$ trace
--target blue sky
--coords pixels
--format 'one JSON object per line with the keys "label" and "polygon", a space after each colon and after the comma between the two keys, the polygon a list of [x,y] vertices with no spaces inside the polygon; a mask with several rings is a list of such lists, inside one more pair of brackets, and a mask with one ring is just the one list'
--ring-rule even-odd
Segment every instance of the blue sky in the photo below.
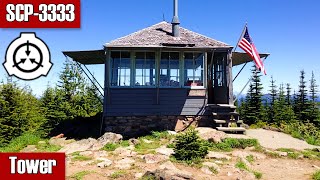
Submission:
{"label": "blue sky", "polygon": [[[245,22],[248,22],[249,32],[259,52],[267,52],[272,54],[265,63],[268,75],[261,78],[267,93],[271,74],[278,83],[290,83],[296,90],[298,85],[299,71],[305,69],[308,82],[313,70],[320,85],[320,58],[319,54],[320,48],[320,1],[314,0],[299,1],[295,0],[246,0],[242,1],[232,0],[217,1],[207,0],[179,0],[179,15],[181,22],[181,26],[234,46],[238,40]],[[62,69],[65,58],[61,52],[65,50],[82,50],[101,49],[103,44],[115,39],[162,21],[164,13],[166,22],[172,20],[172,0],[122,0],[112,1],[98,0],[94,1],[82,0],[81,29],[0,29],[0,59],[4,59],[7,46],[22,32],[36,32],[38,36],[46,42],[50,49],[54,65],[48,76],[29,82],[19,80],[20,86],[30,85],[33,90],[34,94],[41,95],[49,83],[52,87],[57,83],[59,73]],[[250,77],[250,63],[244,70],[234,84],[234,91],[239,92]],[[103,66],[92,66],[90,68],[98,80],[103,84]],[[4,79],[6,74],[4,68],[0,65],[0,79]],[[234,68],[233,73],[236,74],[240,68]]]}

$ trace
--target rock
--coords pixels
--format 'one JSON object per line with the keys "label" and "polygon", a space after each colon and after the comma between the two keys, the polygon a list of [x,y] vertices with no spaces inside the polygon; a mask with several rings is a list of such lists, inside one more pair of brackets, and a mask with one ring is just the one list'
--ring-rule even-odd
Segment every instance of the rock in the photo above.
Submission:
{"label": "rock", "polygon": [[51,145],[61,146],[64,147],[64,146],[73,142],[74,142],[76,141],[72,139],[68,140],[66,139],[68,138],[51,138],[48,143]]}
{"label": "rock", "polygon": [[223,163],[224,165],[223,161],[216,160],[215,162],[214,160],[214,163],[222,165]]}
{"label": "rock", "polygon": [[164,147],[161,147],[155,150],[158,154],[169,156],[173,154],[174,154],[174,150],[170,148],[167,148],[163,146]]}
{"label": "rock", "polygon": [[249,147],[246,147],[245,150],[248,151],[254,151],[255,149],[255,147],[253,146]]}
{"label": "rock", "polygon": [[33,152],[37,151],[36,145],[28,145],[28,146],[24,148],[19,152]]}
{"label": "rock", "polygon": [[99,150],[105,146],[106,144],[111,143],[119,143],[123,138],[123,136],[122,135],[109,132],[105,133],[104,135],[97,139],[97,141],[91,148],[91,150]]}
{"label": "rock", "polygon": [[245,157],[249,156],[249,153],[242,151],[237,150],[232,152],[232,156],[241,158],[245,158]]}
{"label": "rock", "polygon": [[178,169],[170,170],[161,169],[157,169],[154,171],[149,171],[144,174],[142,178],[145,177],[154,177],[154,179],[169,180],[195,180],[190,172],[184,171]]}
{"label": "rock", "polygon": [[201,168],[201,171],[205,173],[205,174],[212,175],[213,175],[213,171],[212,173],[211,170],[206,166],[205,166]]}
{"label": "rock", "polygon": [[47,143],[44,141],[39,141],[38,144],[41,145],[45,145]]}
{"label": "rock", "polygon": [[164,163],[159,166],[159,169],[164,170],[177,170],[177,169],[172,162],[168,161]]}
{"label": "rock", "polygon": [[135,176],[136,179],[138,179],[142,178],[143,174],[144,173],[136,173]]}
{"label": "rock", "polygon": [[136,145],[140,143],[140,141],[138,139],[132,138],[128,140],[130,145]]}
{"label": "rock", "polygon": [[233,174],[231,172],[227,172],[227,176],[232,176]]}
{"label": "rock", "polygon": [[156,155],[152,154],[148,154],[146,155],[145,155],[143,159],[144,159],[147,164],[151,164],[156,163],[170,159],[168,158],[170,157],[163,155]]}
{"label": "rock", "polygon": [[279,156],[286,157],[288,156],[288,153],[287,152],[275,151],[275,154],[276,152]]}
{"label": "rock", "polygon": [[97,140],[92,138],[88,138],[90,139],[85,139],[71,143],[66,145],[60,150],[57,152],[65,152],[66,154],[70,154],[75,152],[79,152],[86,151],[93,147],[97,142]]}
{"label": "rock", "polygon": [[214,163],[210,162],[204,162],[202,165],[204,166],[214,168],[218,173],[220,170],[220,169],[218,165]]}
{"label": "rock", "polygon": [[108,159],[104,158],[100,158],[96,160],[98,160],[103,161],[99,163],[98,162],[97,167],[102,168],[104,168],[112,165],[112,161]]}
{"label": "rock", "polygon": [[122,135],[109,132],[105,133],[104,135],[97,139],[98,143],[101,143],[105,145],[105,144],[112,143],[119,143],[123,138],[123,136]]}
{"label": "rock", "polygon": [[226,133],[225,133],[221,131],[217,131],[216,129],[201,127],[199,127],[194,130],[197,130],[199,133],[199,137],[202,139],[210,141],[210,142],[219,143],[224,139],[227,137]]}
{"label": "rock", "polygon": [[93,154],[93,152],[91,151],[83,151],[85,152],[80,152],[79,155],[84,156],[92,156]]}
{"label": "rock", "polygon": [[167,131],[169,135],[177,135],[177,132],[173,131]]}
{"label": "rock", "polygon": [[134,160],[130,158],[125,158],[116,162],[115,163],[115,167],[121,169],[129,169],[134,162],[135,164],[135,160]]}
{"label": "rock", "polygon": [[230,156],[223,154],[215,152],[209,151],[209,152],[206,156],[206,158],[213,159],[220,159],[221,160],[222,159],[229,160],[232,158]]}
{"label": "rock", "polygon": [[131,150],[126,148],[120,147],[121,148],[117,148],[114,152],[114,154],[118,154],[118,156],[132,157],[137,155],[137,152],[135,152]]}
{"label": "rock", "polygon": [[143,139],[144,142],[149,144],[153,142],[155,142],[150,140],[144,139]]}
{"label": "rock", "polygon": [[93,156],[95,159],[108,156],[108,153],[105,151],[95,151],[94,153],[93,151]]}
{"label": "rock", "polygon": [[62,133],[56,136],[52,138],[54,138],[58,139],[59,138],[63,138],[64,137],[64,133],[63,135]]}

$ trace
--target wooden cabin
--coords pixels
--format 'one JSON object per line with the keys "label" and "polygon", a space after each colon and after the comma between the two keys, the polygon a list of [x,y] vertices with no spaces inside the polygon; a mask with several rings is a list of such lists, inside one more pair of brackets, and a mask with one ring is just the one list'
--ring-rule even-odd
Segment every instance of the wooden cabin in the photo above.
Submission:
{"label": "wooden cabin", "polygon": [[104,101],[104,130],[130,136],[147,133],[153,130],[182,130],[193,123],[199,126],[205,126],[216,127],[220,130],[227,131],[245,131],[240,126],[241,122],[235,110],[233,94],[233,84],[232,67],[250,61],[250,57],[243,53],[232,53],[232,46],[181,27],[175,10],[173,22],[169,23],[164,21],[110,42],[104,45],[104,50],[63,52],[65,55],[84,65],[97,64],[105,64]]}

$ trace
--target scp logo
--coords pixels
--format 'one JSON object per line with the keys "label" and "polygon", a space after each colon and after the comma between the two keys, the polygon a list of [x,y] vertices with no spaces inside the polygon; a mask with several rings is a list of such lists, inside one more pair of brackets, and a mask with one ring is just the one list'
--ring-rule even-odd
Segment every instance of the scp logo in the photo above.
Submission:
{"label": "scp logo", "polygon": [[15,76],[18,78],[25,80],[31,80],[39,78],[41,76],[46,76],[50,70],[52,66],[50,56],[50,52],[47,46],[40,38],[36,37],[36,33],[21,33],[20,37],[11,42],[11,43],[7,49],[5,62],[3,64],[6,70],[10,76]]}

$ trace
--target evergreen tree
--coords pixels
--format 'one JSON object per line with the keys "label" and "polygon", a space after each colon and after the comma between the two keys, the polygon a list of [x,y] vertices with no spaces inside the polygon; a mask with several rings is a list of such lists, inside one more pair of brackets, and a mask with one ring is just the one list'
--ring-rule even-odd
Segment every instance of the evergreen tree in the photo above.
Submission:
{"label": "evergreen tree", "polygon": [[251,124],[253,124],[259,121],[260,120],[262,120],[262,108],[263,110],[262,103],[262,89],[263,89],[260,78],[261,76],[260,72],[258,72],[254,66],[252,70],[252,77],[251,81],[252,81],[249,87],[245,102],[246,102],[246,106],[244,119],[246,123]]}
{"label": "evergreen tree", "polygon": [[274,104],[277,98],[278,94],[277,90],[277,86],[275,84],[275,79],[274,81],[273,76],[271,76],[271,79],[270,84],[271,82],[270,89],[271,87],[270,91],[269,89],[271,98],[270,101],[270,107],[265,107],[269,109],[268,118],[269,116],[269,121],[274,122]]}
{"label": "evergreen tree", "polygon": [[313,123],[320,125],[319,118],[319,111],[317,103],[317,101],[318,95],[317,97],[318,89],[317,90],[318,86],[316,83],[315,76],[314,78],[314,74],[312,71],[312,76],[310,82],[310,96],[311,100],[310,109],[309,120]]}
{"label": "evergreen tree", "polygon": [[279,94],[279,98],[275,101],[274,106],[274,123],[279,126],[281,123],[285,123],[292,122],[295,118],[294,112],[291,106],[288,106],[286,102],[286,98],[284,90],[284,85],[282,84],[280,85]]}
{"label": "evergreen tree", "polygon": [[37,99],[33,96],[31,91],[27,88],[23,89],[18,87],[16,83],[10,80],[6,83],[2,83],[0,86],[0,130],[1,128],[0,135],[0,146],[7,144],[11,139],[19,136],[23,133],[29,131],[33,132],[37,132],[37,131],[44,120],[43,116],[40,112],[40,105]]}
{"label": "evergreen tree", "polygon": [[291,88],[289,83],[287,83],[286,86],[286,104],[290,106],[291,104]]}
{"label": "evergreen tree", "polygon": [[298,93],[295,98],[294,110],[298,119],[305,122],[308,120],[309,111],[308,113],[309,107],[309,104],[307,96],[308,93],[306,87],[305,75],[305,71],[303,69],[300,73],[300,77],[299,88]]}

